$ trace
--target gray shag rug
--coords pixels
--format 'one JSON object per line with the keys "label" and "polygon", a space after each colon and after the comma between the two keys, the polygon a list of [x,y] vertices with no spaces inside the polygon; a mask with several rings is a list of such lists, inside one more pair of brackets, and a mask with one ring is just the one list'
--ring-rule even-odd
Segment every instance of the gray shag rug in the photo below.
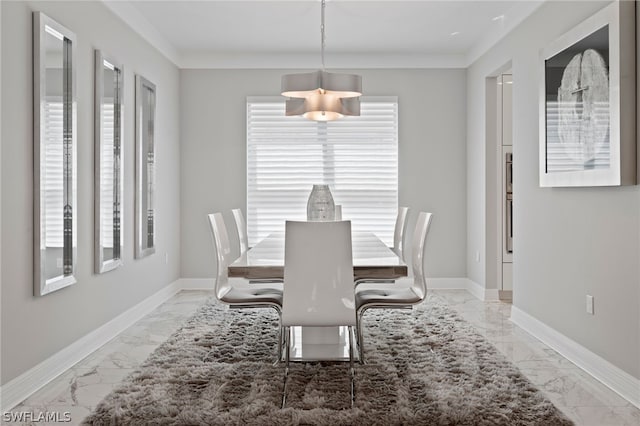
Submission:
{"label": "gray shag rug", "polygon": [[350,408],[348,362],[293,363],[290,370],[286,409],[280,409],[284,372],[283,365],[272,365],[275,358],[278,319],[272,309],[231,310],[213,301],[204,306],[96,407],[82,424],[103,425],[414,425],[566,425],[573,424],[487,341],[448,307],[430,299],[412,311],[371,309],[364,315],[364,335],[368,365],[356,365],[355,387],[356,399],[354,408]]}

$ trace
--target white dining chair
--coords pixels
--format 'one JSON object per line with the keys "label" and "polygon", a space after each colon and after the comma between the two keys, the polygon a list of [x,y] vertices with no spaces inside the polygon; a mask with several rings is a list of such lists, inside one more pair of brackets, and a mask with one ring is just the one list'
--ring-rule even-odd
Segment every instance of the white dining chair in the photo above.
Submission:
{"label": "white dining chair", "polygon": [[[407,217],[410,209],[407,207],[399,207],[395,223],[393,245],[390,249],[404,262],[406,262],[404,255],[404,237],[407,225]],[[357,281],[356,286],[363,284],[379,284],[394,283],[395,279],[376,279],[366,278]]]}
{"label": "white dining chair", "polygon": [[246,222],[241,209],[231,209],[234,219],[234,220],[239,241],[240,255],[244,254],[249,248],[248,243],[248,238]]}
{"label": "white dining chair", "polygon": [[[248,235],[246,223],[244,216],[241,209],[232,209],[231,211],[233,216],[236,227],[236,231],[238,236],[240,252],[240,257],[251,248],[248,245]],[[250,282],[253,283],[281,283],[283,279],[271,278],[264,278],[262,279],[251,279]]]}
{"label": "white dining chair", "polygon": [[357,315],[357,339],[360,363],[365,363],[363,342],[362,323],[362,317],[366,310],[372,308],[410,308],[424,300],[427,293],[426,280],[424,270],[424,252],[426,244],[426,239],[432,219],[432,213],[420,212],[416,224],[412,240],[412,266],[413,276],[398,279],[393,283],[379,284],[374,287],[357,286],[355,292]]}
{"label": "white dining chair", "polygon": [[399,207],[398,212],[396,219],[394,231],[394,237],[392,250],[405,262],[404,253],[404,237],[406,229],[407,223],[407,219],[409,208],[407,207]]}
{"label": "white dining chair", "polygon": [[228,276],[228,266],[232,260],[230,243],[223,217],[220,212],[207,215],[216,251],[217,271],[215,287],[215,294],[218,300],[235,308],[259,308],[266,307],[275,309],[278,314],[281,323],[278,332],[278,354],[277,363],[282,359],[282,322],[281,311],[283,299],[282,283],[255,284],[246,279]]}
{"label": "white dining chair", "polygon": [[285,247],[284,290],[282,312],[282,324],[285,329],[285,374],[282,404],[284,409],[287,395],[287,378],[289,370],[290,350],[290,327],[295,326],[328,327],[347,326],[349,333],[350,389],[352,406],[355,398],[353,360],[353,328],[356,324],[351,229],[351,221],[305,222],[287,221],[285,227]]}

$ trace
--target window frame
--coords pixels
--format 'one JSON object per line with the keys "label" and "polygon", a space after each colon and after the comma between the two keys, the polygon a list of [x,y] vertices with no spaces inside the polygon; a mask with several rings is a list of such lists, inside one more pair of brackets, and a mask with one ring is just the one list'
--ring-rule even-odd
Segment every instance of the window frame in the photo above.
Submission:
{"label": "window frame", "polygon": [[[304,211],[297,205],[302,203],[300,188],[292,188],[296,214],[282,213],[290,220],[306,220],[306,202],[313,184],[329,184],[335,203],[343,205],[344,219],[352,219],[354,232],[362,231],[376,233],[387,245],[392,245],[395,220],[397,213],[399,194],[399,179],[398,175],[399,153],[398,128],[399,111],[398,96],[371,96],[361,97],[362,113],[361,117],[346,117],[334,122],[313,122],[300,117],[284,117],[285,97],[251,96],[246,99],[246,131],[246,211],[249,246],[252,246],[272,232],[278,232],[279,225],[266,226],[272,231],[256,230],[258,220],[254,216],[254,205],[260,202],[255,200],[255,182],[260,179],[258,168],[253,150],[261,144],[257,142],[261,137],[254,136],[256,119],[252,114],[252,109],[262,103],[267,104],[273,103],[282,104],[282,116],[277,115],[277,120],[282,122],[282,134],[292,125],[294,130],[314,128],[321,145],[323,166],[319,167],[322,177],[313,182],[307,182],[308,188],[304,195]],[[380,140],[372,142],[386,147],[387,151],[375,149],[367,150],[379,161],[383,159],[382,155],[390,154],[390,160],[396,162],[390,166],[384,166],[385,172],[380,175],[389,175],[391,188],[386,196],[377,183],[370,200],[355,202],[343,185],[335,181],[337,174],[348,174],[350,170],[341,168],[335,164],[343,155],[342,162],[350,155],[356,155],[364,148],[358,143],[366,143],[375,138]],[[376,112],[375,108],[391,110],[380,122],[384,129],[379,132],[375,126],[378,122],[370,119]],[[307,141],[313,141],[313,132],[308,131],[301,135],[302,142],[286,140],[280,144],[300,147]],[[349,191],[361,195],[364,189],[353,188]],[[352,132],[355,137],[351,140],[342,140]],[[371,179],[375,178],[371,169],[363,171],[369,174]],[[380,206],[380,214],[375,214],[377,202]],[[369,224],[365,223],[368,214],[371,218]],[[274,219],[282,222],[282,231],[284,231],[284,220]],[[278,126],[275,118],[271,124]],[[305,176],[305,180],[311,179]]]}

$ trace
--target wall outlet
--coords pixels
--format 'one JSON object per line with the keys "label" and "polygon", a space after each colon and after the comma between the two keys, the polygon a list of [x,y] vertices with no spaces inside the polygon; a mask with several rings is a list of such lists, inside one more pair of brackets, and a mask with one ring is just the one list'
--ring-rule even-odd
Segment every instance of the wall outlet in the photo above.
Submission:
{"label": "wall outlet", "polygon": [[479,263],[480,261],[480,253],[481,252],[477,251],[475,253],[475,261]]}
{"label": "wall outlet", "polygon": [[169,256],[167,252],[165,252],[165,264],[168,265],[169,263]]}
{"label": "wall outlet", "polygon": [[589,314],[594,315],[594,297],[590,295],[586,295],[586,312]]}
{"label": "wall outlet", "polygon": [[56,267],[58,268],[62,268],[63,266],[63,259],[59,257],[60,258],[56,258]]}

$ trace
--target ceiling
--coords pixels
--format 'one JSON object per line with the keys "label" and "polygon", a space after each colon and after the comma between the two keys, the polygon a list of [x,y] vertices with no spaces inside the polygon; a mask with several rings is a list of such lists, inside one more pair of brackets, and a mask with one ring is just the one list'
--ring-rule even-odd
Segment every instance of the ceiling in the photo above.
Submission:
{"label": "ceiling", "polygon": [[[513,0],[490,1],[480,0],[395,0],[377,1],[355,0],[326,0],[326,68],[362,68],[466,67],[540,6],[545,0]],[[316,68],[320,66],[320,0],[225,0],[178,1],[103,0],[105,4],[181,68]]]}

